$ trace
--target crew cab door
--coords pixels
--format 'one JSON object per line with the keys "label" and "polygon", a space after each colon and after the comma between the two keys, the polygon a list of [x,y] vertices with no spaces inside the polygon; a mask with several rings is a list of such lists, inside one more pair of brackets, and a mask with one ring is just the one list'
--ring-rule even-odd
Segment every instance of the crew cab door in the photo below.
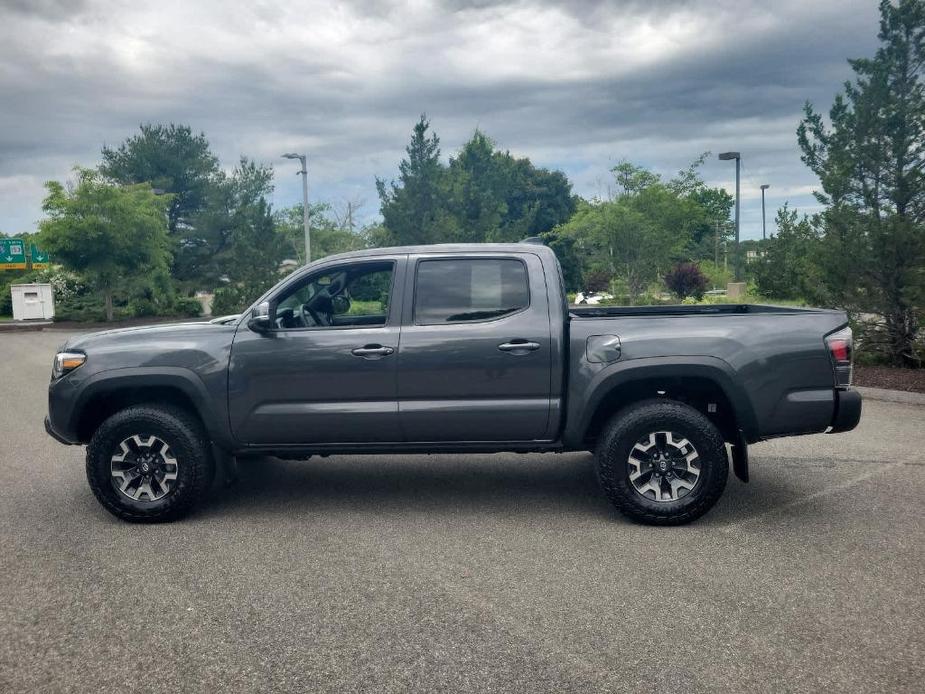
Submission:
{"label": "crew cab door", "polygon": [[374,441],[393,442],[401,441],[397,401],[397,363],[400,331],[401,293],[395,289],[403,284],[405,261],[404,255],[328,263],[282,286],[270,300],[272,329],[262,333],[254,332],[243,322],[237,329],[230,360],[228,389],[231,426],[236,439],[245,444],[302,444]]}
{"label": "crew cab door", "polygon": [[401,425],[408,442],[530,441],[549,438],[551,371],[551,333],[545,277],[540,259],[534,253],[516,254],[469,253],[448,255],[422,254],[410,257],[406,283],[413,298],[405,302],[399,359],[398,395]]}

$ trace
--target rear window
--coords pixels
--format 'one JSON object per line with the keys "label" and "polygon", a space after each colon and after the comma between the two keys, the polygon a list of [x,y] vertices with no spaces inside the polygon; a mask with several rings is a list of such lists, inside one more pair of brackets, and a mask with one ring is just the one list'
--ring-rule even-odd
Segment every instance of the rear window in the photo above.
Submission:
{"label": "rear window", "polygon": [[529,293],[526,268],[521,261],[513,259],[441,259],[421,261],[417,266],[414,314],[416,323],[425,325],[452,322],[492,320],[521,310],[529,306]]}

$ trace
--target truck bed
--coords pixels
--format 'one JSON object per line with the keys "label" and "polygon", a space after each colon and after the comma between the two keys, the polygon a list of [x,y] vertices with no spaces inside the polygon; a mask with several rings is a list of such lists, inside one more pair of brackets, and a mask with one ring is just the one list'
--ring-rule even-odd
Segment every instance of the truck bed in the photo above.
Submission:
{"label": "truck bed", "polygon": [[[824,431],[834,417],[836,405],[833,366],[823,338],[848,324],[844,312],[822,309],[745,304],[701,305],[570,307],[566,328],[569,342],[569,367],[566,422],[582,421],[581,407],[594,400],[594,393],[607,380],[632,382],[644,367],[657,376],[659,390],[668,390],[672,381],[687,379],[685,387],[689,392],[691,377],[722,382],[729,391],[728,405],[736,412],[749,443],[774,436]],[[610,340],[606,353],[588,356],[594,342]]]}
{"label": "truck bed", "polygon": [[665,305],[643,306],[569,306],[570,317],[578,319],[585,318],[659,316],[700,315],[749,314],[786,314],[828,312],[824,309],[790,307],[770,305],[744,304],[714,304],[710,305]]}

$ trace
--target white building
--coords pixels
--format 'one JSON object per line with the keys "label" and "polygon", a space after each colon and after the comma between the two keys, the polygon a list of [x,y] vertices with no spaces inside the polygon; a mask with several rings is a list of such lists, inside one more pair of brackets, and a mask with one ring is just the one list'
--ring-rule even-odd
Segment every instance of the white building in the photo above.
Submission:
{"label": "white building", "polygon": [[51,320],[54,315],[54,305],[52,288],[50,284],[40,283],[11,285],[12,305],[14,320]]}

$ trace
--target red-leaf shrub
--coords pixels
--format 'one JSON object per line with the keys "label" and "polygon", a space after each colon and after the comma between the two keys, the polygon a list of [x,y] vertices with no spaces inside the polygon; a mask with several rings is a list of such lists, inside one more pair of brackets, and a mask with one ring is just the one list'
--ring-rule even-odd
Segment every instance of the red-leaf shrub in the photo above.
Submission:
{"label": "red-leaf shrub", "polygon": [[696,263],[688,262],[679,262],[674,265],[664,277],[667,288],[681,299],[692,296],[698,299],[702,298],[709,282]]}

